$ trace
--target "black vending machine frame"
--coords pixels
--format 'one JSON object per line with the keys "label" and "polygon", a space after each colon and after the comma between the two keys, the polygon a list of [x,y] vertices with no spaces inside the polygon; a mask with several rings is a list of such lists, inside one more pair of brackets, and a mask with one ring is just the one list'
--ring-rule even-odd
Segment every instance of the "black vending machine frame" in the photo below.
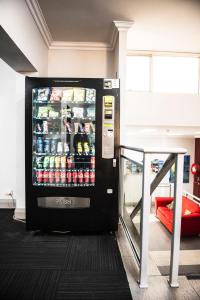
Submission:
{"label": "black vending machine frame", "polygon": [[[26,226],[27,230],[42,230],[46,231],[59,230],[68,230],[74,232],[86,232],[109,231],[113,231],[117,230],[118,224],[118,193],[119,159],[119,133],[120,113],[119,88],[104,89],[104,79],[88,78],[44,78],[26,77],[25,96],[25,150],[26,202]],[[96,114],[95,155],[96,159],[95,174],[95,186],[83,187],[54,187],[34,186],[32,182],[32,143],[33,139],[32,122],[32,89],[37,88],[44,88],[47,87],[74,87],[91,88],[96,89]],[[114,141],[114,159],[116,159],[116,163],[111,159],[102,159],[102,98],[106,95],[111,95],[115,97]],[[83,197],[90,198],[90,208],[66,208],[62,209],[50,208],[43,208],[38,206],[37,201],[37,197]]]}

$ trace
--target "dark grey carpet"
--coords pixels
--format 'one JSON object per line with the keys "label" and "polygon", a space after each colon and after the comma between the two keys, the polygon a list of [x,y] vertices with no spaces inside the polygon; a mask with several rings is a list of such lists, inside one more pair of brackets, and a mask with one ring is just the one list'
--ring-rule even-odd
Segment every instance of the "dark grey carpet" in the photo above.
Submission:
{"label": "dark grey carpet", "polygon": [[24,224],[12,220],[13,210],[8,210],[0,209],[0,300],[7,300],[17,299],[24,300],[44,300],[48,299],[85,300],[130,300],[132,299],[128,283],[115,236],[107,234],[91,235],[81,235],[45,234],[26,232]]}

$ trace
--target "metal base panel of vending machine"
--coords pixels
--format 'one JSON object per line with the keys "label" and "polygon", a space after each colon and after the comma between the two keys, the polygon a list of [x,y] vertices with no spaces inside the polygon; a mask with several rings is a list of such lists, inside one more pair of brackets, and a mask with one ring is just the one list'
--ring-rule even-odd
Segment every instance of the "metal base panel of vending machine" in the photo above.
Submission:
{"label": "metal base panel of vending machine", "polygon": [[117,229],[118,223],[118,197],[119,121],[119,81],[115,79],[49,78],[36,78],[26,77],[25,145],[26,191],[26,222],[28,230],[57,230],[82,232],[101,231],[113,231]]}

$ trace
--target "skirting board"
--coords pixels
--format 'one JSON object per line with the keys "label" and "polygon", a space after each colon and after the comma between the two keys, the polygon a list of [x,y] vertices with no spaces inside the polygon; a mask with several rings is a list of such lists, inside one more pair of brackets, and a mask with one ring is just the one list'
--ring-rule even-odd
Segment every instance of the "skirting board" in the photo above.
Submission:
{"label": "skirting board", "polygon": [[12,200],[8,199],[0,199],[0,209],[13,209],[14,208]]}
{"label": "skirting board", "polygon": [[15,211],[15,218],[20,219],[26,219],[25,208],[16,208]]}

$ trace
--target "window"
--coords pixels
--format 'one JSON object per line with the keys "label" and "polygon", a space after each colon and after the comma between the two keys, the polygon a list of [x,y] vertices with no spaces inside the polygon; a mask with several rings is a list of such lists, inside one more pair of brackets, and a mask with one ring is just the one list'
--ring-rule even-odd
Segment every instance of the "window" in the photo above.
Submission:
{"label": "window", "polygon": [[150,87],[150,57],[146,56],[127,56],[127,75],[126,86],[127,90],[144,91],[148,91]]}
{"label": "window", "polygon": [[198,94],[198,87],[199,65],[199,59],[190,57],[175,57],[153,56],[152,59],[153,72],[152,79],[152,92],[161,92],[184,93],[189,93]]}

